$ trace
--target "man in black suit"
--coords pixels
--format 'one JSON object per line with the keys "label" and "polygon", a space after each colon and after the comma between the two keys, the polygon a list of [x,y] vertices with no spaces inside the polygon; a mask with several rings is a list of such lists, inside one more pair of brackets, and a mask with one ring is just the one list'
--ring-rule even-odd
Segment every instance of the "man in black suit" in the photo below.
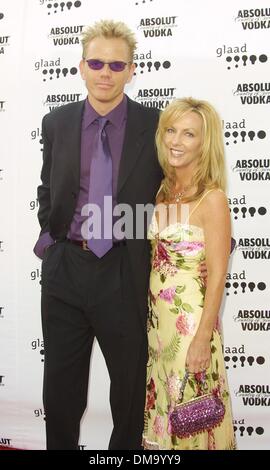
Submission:
{"label": "man in black suit", "polygon": [[87,100],[66,105],[51,112],[43,118],[42,131],[44,144],[43,163],[41,176],[42,184],[38,187],[40,236],[34,250],[43,259],[42,270],[42,320],[45,350],[44,391],[44,402],[46,417],[47,449],[77,449],[79,437],[80,421],[87,404],[89,365],[93,340],[96,336],[104,356],[110,377],[110,402],[114,426],[109,445],[109,449],[139,449],[141,445],[145,394],[145,378],[147,355],[146,321],[147,313],[147,295],[150,264],[149,246],[146,237],[137,238],[124,235],[123,240],[113,237],[111,248],[103,255],[97,255],[82,235],[82,226],[86,219],[83,207],[88,203],[92,184],[102,189],[104,175],[101,169],[95,174],[92,164],[95,157],[100,118],[105,116],[105,137],[112,162],[112,208],[124,203],[130,206],[134,215],[133,231],[136,231],[135,217],[137,205],[153,204],[162,178],[162,173],[156,157],[154,139],[158,118],[158,110],[144,107],[129,99],[124,93],[124,87],[133,77],[135,66],[132,60],[136,43],[133,33],[121,22],[101,21],[86,30],[83,36],[83,58],[80,63],[80,71],[88,90]]}

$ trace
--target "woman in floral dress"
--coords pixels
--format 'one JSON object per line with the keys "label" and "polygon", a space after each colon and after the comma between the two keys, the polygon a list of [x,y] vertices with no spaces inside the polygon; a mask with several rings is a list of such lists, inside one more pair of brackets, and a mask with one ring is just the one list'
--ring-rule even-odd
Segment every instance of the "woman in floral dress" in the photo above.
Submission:
{"label": "woman in floral dress", "polygon": [[[143,444],[145,449],[206,450],[231,450],[236,447],[233,429],[231,407],[222,349],[222,343],[218,315],[223,293],[230,249],[230,217],[225,190],[224,152],[222,138],[221,122],[215,110],[209,103],[188,98],[173,101],[161,115],[156,139],[159,158],[165,177],[157,197],[157,203],[148,234],[152,244],[152,268],[150,277],[148,331],[149,351]],[[225,415],[220,425],[210,430],[183,438],[172,433],[170,416],[178,400],[180,388],[186,371],[190,372],[184,392],[183,403],[201,394],[205,386],[221,398],[225,406]],[[208,275],[206,288],[200,277],[199,264],[205,259]]]}

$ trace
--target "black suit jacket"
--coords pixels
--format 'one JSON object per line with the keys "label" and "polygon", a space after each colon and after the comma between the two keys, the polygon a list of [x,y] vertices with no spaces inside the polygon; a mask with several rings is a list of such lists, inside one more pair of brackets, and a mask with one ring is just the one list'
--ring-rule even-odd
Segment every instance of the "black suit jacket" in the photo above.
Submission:
{"label": "black suit jacket", "polygon": [[[42,233],[49,232],[53,239],[58,240],[65,239],[74,214],[80,183],[80,157],[81,127],[83,112],[84,100],[57,108],[43,118],[42,125],[42,132],[44,145],[43,158],[43,165],[41,175],[42,184],[38,187],[39,209],[38,215]],[[156,194],[160,185],[162,174],[157,158],[154,141],[155,132],[157,127],[159,113],[156,109],[144,107],[128,98],[127,119],[125,135],[119,170],[117,198],[117,202],[128,204],[132,207],[134,215],[136,212],[136,204],[154,204]],[[134,279],[134,283],[141,312],[145,321],[145,314],[147,310],[147,294],[150,266],[150,253],[149,244],[145,235],[143,239],[127,239],[127,246]]]}

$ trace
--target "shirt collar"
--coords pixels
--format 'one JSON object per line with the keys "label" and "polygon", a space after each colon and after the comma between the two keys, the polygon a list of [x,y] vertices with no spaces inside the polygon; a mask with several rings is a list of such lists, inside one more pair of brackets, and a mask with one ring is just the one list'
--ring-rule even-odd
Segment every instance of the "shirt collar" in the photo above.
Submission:
{"label": "shirt collar", "polygon": [[[119,128],[122,126],[123,122],[127,117],[127,98],[124,94],[123,100],[111,111],[106,115],[102,116],[107,118],[115,127]],[[86,98],[85,103],[83,119],[82,127],[85,129],[97,119],[101,116],[96,111],[89,102],[88,98]]]}

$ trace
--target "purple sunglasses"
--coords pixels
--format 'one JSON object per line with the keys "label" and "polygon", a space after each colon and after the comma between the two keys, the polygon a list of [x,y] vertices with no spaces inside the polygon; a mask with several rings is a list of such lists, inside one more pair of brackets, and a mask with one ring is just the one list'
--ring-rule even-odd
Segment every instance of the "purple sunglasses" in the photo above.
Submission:
{"label": "purple sunglasses", "polygon": [[124,70],[126,66],[127,65],[131,63],[132,62],[114,61],[110,62],[106,62],[96,59],[84,59],[87,63],[90,69],[95,70],[100,70],[105,66],[103,65],[108,64],[110,69],[114,72],[120,72]]}

